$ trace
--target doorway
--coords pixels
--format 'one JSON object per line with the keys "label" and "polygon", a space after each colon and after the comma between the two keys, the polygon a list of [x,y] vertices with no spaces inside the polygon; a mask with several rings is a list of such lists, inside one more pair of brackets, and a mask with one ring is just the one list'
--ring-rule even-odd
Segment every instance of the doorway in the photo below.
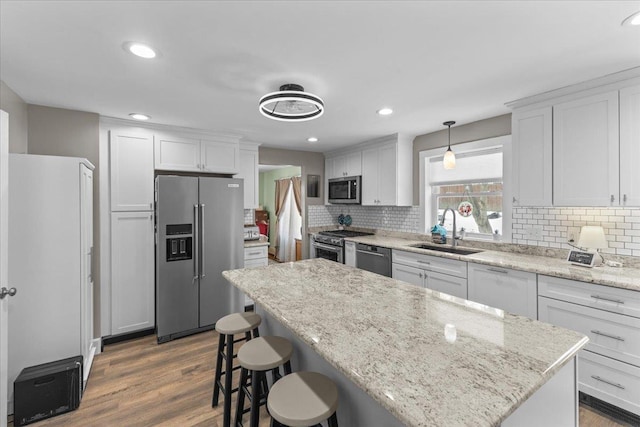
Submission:
{"label": "doorway", "polygon": [[304,221],[304,199],[301,194],[301,167],[292,165],[259,165],[259,207],[256,211],[256,221],[262,232],[267,231],[269,244],[269,259],[278,262],[288,262],[302,259],[302,233]]}

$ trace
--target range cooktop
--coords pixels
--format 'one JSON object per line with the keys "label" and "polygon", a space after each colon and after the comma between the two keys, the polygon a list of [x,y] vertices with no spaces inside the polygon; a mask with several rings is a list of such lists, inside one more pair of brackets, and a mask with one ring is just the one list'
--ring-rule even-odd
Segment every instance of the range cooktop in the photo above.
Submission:
{"label": "range cooktop", "polygon": [[372,235],[375,233],[354,231],[350,230],[330,230],[328,231],[323,231],[318,233],[321,235],[344,238],[347,237],[354,237]]}

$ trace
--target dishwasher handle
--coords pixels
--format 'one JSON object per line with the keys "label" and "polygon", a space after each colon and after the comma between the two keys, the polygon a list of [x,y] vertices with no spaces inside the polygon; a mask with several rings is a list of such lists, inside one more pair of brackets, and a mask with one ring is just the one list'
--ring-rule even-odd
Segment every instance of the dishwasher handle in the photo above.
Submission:
{"label": "dishwasher handle", "polygon": [[382,257],[387,257],[389,256],[383,253],[373,252],[362,250],[356,250],[356,252],[360,253]]}

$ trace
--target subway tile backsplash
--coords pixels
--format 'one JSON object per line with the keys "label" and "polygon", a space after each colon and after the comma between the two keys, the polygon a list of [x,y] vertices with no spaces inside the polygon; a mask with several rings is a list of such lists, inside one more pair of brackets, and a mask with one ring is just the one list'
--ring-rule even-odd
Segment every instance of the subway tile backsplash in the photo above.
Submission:
{"label": "subway tile backsplash", "polygon": [[612,208],[574,207],[513,207],[513,230],[512,239],[513,243],[555,248],[571,249],[566,243],[571,237],[577,242],[581,227],[585,225],[595,225],[603,227],[610,247],[600,251],[604,253],[627,256],[640,256],[640,208]]}
{"label": "subway tile backsplash", "polygon": [[334,225],[338,225],[338,218],[340,214],[349,215],[352,217],[352,226],[356,227],[387,230],[414,233],[419,233],[419,207],[373,206],[333,206],[312,205],[308,207],[308,227],[316,227]]}
{"label": "subway tile backsplash", "polygon": [[244,209],[244,224],[255,224],[255,210],[253,209]]}

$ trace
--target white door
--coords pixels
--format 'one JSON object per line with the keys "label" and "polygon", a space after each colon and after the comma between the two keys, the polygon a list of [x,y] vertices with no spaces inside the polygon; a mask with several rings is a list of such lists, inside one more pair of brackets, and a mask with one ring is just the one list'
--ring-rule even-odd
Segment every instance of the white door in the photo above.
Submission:
{"label": "white door", "polygon": [[80,324],[81,333],[80,337],[81,343],[81,350],[84,360],[84,376],[83,381],[87,380],[93,358],[91,352],[93,336],[93,264],[92,260],[93,256],[93,172],[82,163],[80,166],[80,180],[81,186],[80,201],[81,215],[80,219],[81,225],[81,251],[83,258],[81,262],[81,279],[80,283],[81,315]]}
{"label": "white door", "polygon": [[239,158],[239,143],[233,142],[201,140],[201,169],[205,172],[232,174],[238,173],[240,161]]}
{"label": "white door", "polygon": [[424,270],[413,267],[395,263],[392,263],[392,278],[398,280],[422,287],[425,287],[424,280]]}
{"label": "white door", "polygon": [[640,206],[640,169],[638,166],[638,159],[640,159],[640,119],[640,85],[631,87],[620,90],[620,194],[621,204],[625,206]]}
{"label": "white door", "polygon": [[393,143],[382,147],[379,150],[378,175],[378,204],[383,205],[397,205],[397,157],[397,144]]}
{"label": "white door", "polygon": [[[10,286],[7,284],[8,274],[7,268],[8,266],[7,257],[8,241],[8,114],[0,109],[0,289],[4,292]],[[8,375],[8,297],[3,297],[0,301],[0,427],[7,427]]]}
{"label": "white door", "polygon": [[155,169],[164,170],[187,171],[199,172],[201,170],[200,155],[200,141],[195,139],[175,137],[168,135],[156,135],[154,138],[154,145]]}
{"label": "white door", "polygon": [[362,154],[362,178],[361,201],[362,205],[376,205],[378,200],[379,160],[379,150],[377,147],[372,149],[364,150]]}
{"label": "white door", "polygon": [[[154,146],[151,136],[128,134],[112,130],[110,134],[110,168],[111,190],[111,211],[138,211],[153,210],[154,194]],[[163,149],[169,150],[176,145],[166,145]]]}

